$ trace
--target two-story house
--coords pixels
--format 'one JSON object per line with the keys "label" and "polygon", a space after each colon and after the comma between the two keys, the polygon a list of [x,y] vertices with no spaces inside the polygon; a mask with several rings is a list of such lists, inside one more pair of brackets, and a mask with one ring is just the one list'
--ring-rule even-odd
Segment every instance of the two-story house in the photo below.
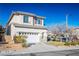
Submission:
{"label": "two-story house", "polygon": [[17,35],[15,36],[19,35],[23,35],[27,36],[26,41],[27,39],[27,43],[33,43],[46,42],[47,40],[47,30],[44,26],[44,21],[45,17],[39,16],[38,15],[26,12],[25,12],[15,11],[17,12],[12,12],[12,13],[6,26],[6,33],[7,35],[11,35],[13,41],[14,36]]}

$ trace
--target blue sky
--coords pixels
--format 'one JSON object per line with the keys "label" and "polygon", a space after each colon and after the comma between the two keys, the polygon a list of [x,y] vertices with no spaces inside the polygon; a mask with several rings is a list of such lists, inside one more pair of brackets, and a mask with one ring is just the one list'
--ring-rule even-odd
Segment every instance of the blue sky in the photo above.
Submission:
{"label": "blue sky", "polygon": [[68,22],[69,26],[77,26],[78,28],[79,24],[79,4],[64,4],[66,3],[60,4],[54,4],[56,3],[46,4],[47,3],[41,4],[40,3],[38,4],[29,3],[31,4],[28,3],[24,4],[10,4],[6,3],[8,4],[0,4],[0,25],[1,23],[4,27],[8,21],[10,15],[12,11],[22,11],[27,12],[34,13],[41,16],[45,16],[46,17],[45,22],[45,26],[49,26],[57,24],[65,23],[66,15],[66,14],[70,15],[68,17]]}

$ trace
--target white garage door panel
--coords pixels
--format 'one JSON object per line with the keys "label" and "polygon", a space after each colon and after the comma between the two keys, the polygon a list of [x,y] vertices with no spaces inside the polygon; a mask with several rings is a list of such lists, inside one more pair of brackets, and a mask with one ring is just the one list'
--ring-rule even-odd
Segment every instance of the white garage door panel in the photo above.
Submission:
{"label": "white garage door panel", "polygon": [[39,36],[37,35],[29,35],[27,39],[26,38],[28,44],[29,43],[36,43],[41,42],[39,40]]}

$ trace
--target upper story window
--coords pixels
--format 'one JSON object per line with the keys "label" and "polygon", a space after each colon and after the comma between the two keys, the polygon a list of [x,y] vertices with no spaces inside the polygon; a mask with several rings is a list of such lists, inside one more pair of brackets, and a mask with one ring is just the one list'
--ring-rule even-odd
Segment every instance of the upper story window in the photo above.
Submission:
{"label": "upper story window", "polygon": [[37,24],[41,24],[42,22],[40,18],[35,17],[35,23]]}
{"label": "upper story window", "polygon": [[30,16],[24,15],[23,23],[24,21],[24,23],[28,23],[28,17]]}
{"label": "upper story window", "polygon": [[37,19],[37,24],[40,24],[40,19]]}

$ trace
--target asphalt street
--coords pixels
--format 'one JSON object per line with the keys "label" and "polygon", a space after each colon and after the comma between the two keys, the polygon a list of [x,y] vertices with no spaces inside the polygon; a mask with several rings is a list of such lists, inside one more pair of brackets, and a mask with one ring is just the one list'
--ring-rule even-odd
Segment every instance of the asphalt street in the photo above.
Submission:
{"label": "asphalt street", "polygon": [[35,53],[23,54],[21,54],[9,55],[6,56],[79,56],[79,49],[73,49],[75,50],[70,50],[58,51],[45,52]]}

